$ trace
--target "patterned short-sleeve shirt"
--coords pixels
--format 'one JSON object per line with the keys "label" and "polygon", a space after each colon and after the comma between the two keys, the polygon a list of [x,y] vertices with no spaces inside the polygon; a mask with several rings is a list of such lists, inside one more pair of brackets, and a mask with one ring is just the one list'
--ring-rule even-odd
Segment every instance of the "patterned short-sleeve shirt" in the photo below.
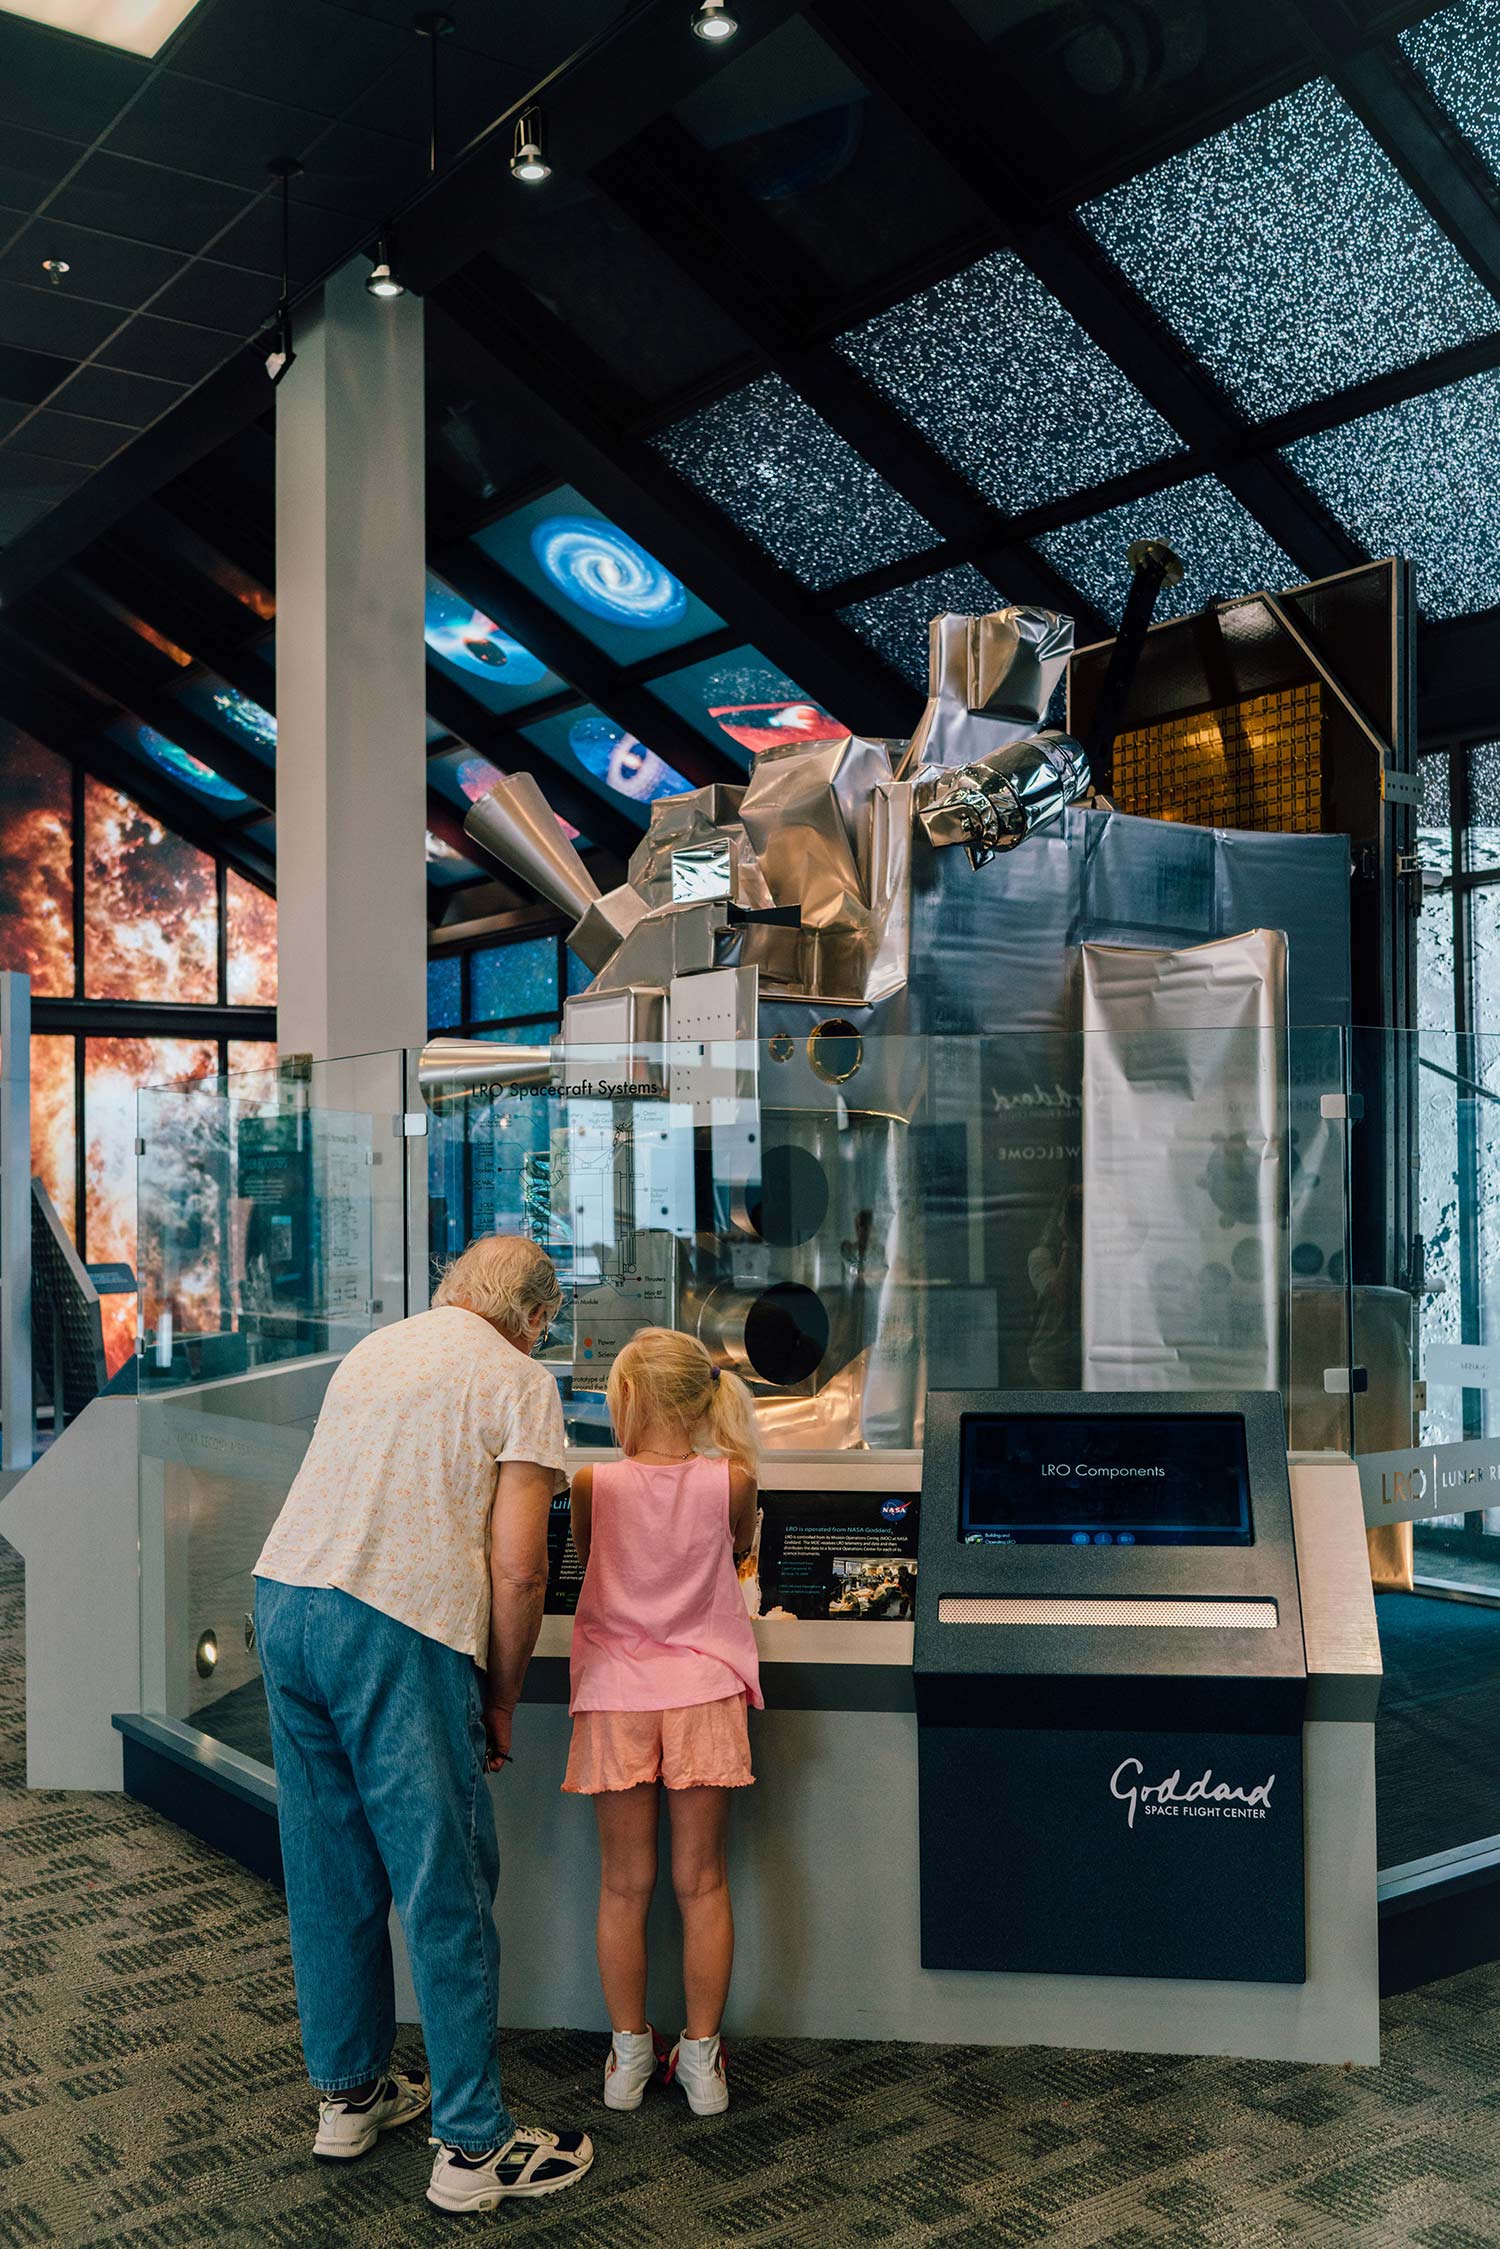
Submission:
{"label": "patterned short-sleeve shirt", "polygon": [[312,1440],[254,1573],[281,1583],[339,1589],[484,1665],[489,1637],[489,1535],[499,1462],[523,1460],[554,1471],[554,1491],[564,1488],[564,1431],[558,1389],[553,1374],[504,1340],[482,1317],[451,1305],[418,1315],[369,1334],[349,1352],[330,1381]]}

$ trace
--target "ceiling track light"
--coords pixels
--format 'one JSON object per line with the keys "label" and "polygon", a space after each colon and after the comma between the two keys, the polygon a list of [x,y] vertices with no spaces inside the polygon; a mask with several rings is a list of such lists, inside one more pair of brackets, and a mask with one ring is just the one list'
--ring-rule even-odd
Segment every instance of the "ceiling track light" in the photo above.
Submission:
{"label": "ceiling track light", "polygon": [[47,258],[42,261],[42,268],[53,286],[58,286],[71,270],[70,264],[65,260],[57,258]]}
{"label": "ceiling track light", "polygon": [[690,20],[692,30],[697,37],[709,43],[721,44],[733,38],[739,28],[738,20],[728,7],[725,0],[699,0]]}
{"label": "ceiling track light", "polygon": [[304,169],[295,158],[282,158],[274,161],[268,168],[271,177],[281,184],[281,237],[282,259],[281,286],[272,343],[264,362],[267,374],[274,386],[279,384],[295,360],[293,344],[290,292],[290,184]]}
{"label": "ceiling track light", "polygon": [[386,300],[398,298],[406,294],[405,285],[395,273],[390,259],[387,237],[382,236],[377,243],[376,261],[364,285],[367,293],[376,298]]}
{"label": "ceiling track light", "polygon": [[517,121],[510,170],[515,178],[529,184],[545,181],[550,176],[551,168],[545,157],[544,122],[543,113],[539,106],[533,105],[522,112]]}

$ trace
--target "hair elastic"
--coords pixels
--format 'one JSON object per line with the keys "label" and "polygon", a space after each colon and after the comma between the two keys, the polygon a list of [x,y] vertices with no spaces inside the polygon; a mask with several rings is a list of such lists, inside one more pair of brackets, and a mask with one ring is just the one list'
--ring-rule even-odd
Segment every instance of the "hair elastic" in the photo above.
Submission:
{"label": "hair elastic", "polygon": [[719,1365],[712,1365],[710,1371],[710,1378],[712,1383],[716,1384],[720,1381],[721,1371]]}

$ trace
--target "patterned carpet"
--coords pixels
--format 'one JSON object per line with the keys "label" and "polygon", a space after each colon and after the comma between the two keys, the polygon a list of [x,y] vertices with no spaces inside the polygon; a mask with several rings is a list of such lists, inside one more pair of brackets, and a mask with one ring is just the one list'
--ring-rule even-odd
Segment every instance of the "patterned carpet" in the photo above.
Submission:
{"label": "patterned carpet", "polygon": [[653,2093],[639,2116],[611,2117],[597,2100],[599,2042],[563,2030],[507,2045],[507,2090],[523,2118],[585,2124],[601,2151],[591,2178],[566,2196],[484,2218],[445,2221],[420,2199],[431,2157],[418,2128],[397,2135],[346,2173],[326,2173],[307,2159],[312,2114],[300,2064],[282,1906],[276,1893],[122,1798],[26,1793],[22,1787],[21,1568],[0,1544],[0,2249],[379,2249],[495,2235],[555,2249],[645,2249],[706,2244],[975,2249],[1050,2243],[1078,2249],[1267,2249],[1284,2244],[1359,2245],[1359,2249],[1493,2249],[1500,2240],[1500,1969],[1478,1971],[1388,2004],[1380,2071],[885,2045],[748,2042],[733,2054],[734,2105],[723,2120],[694,2121],[676,2100]]}

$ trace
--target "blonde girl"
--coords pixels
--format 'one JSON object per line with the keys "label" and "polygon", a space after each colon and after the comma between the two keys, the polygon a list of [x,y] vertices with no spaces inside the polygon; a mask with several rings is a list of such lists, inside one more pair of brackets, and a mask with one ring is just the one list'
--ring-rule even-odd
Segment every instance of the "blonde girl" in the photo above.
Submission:
{"label": "blonde girl", "polygon": [[719,2031],[732,1968],[733,1934],[726,1851],[729,1791],[752,1783],[746,1704],[762,1707],[756,1646],[735,1566],[753,1540],[757,1502],[757,1434],[750,1392],[692,1337],[658,1328],[639,1331],[613,1362],[606,1395],[622,1458],[578,1471],[571,1494],[573,1536],[585,1574],[575,1619],[571,1663],[572,1738],[564,1789],[593,1796],[602,1854],[597,1956],[613,2032],[603,2097],[612,2109],[636,2109],[658,2062],[646,2012],[646,1920],[656,1882],[659,1788],[668,1790],[673,1884],[682,1919],[686,2025],[667,2065],[695,2114],[718,2113],[729,2103]]}

